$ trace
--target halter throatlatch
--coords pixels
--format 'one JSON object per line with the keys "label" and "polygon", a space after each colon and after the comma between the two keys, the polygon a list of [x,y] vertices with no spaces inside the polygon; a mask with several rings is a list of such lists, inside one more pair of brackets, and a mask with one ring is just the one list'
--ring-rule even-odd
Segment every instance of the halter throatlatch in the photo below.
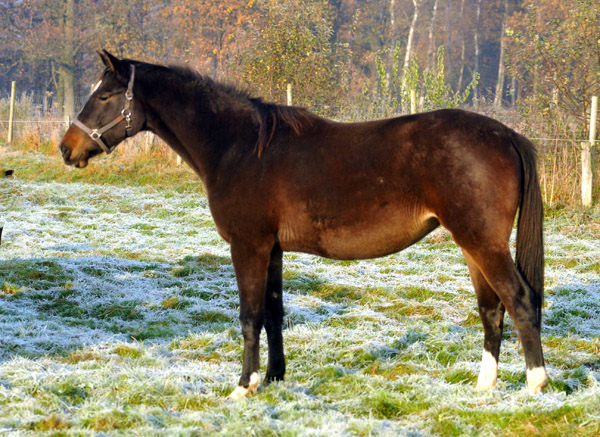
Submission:
{"label": "halter throatlatch", "polygon": [[132,127],[131,122],[131,112],[130,108],[133,97],[133,87],[135,75],[135,66],[130,63],[131,71],[130,77],[125,95],[126,99],[124,107],[119,115],[112,121],[103,127],[95,129],[91,129],[84,124],[77,118],[75,118],[72,123],[81,129],[91,137],[106,154],[110,154],[116,145],[112,147],[108,147],[102,140],[101,138],[103,134],[117,125],[124,121],[126,123],[125,128],[128,134]]}

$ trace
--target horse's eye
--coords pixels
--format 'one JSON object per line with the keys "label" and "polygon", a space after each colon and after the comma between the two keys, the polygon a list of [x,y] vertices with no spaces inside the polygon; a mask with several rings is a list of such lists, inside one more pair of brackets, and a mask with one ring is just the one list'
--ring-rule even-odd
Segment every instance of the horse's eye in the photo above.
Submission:
{"label": "horse's eye", "polygon": [[109,95],[101,95],[97,97],[99,98],[98,99],[103,102],[107,101],[110,97]]}

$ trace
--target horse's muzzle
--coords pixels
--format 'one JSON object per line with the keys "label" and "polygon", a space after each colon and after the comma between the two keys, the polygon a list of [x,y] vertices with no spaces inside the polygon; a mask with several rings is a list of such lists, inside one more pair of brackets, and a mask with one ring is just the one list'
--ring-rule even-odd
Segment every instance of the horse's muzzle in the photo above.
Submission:
{"label": "horse's muzzle", "polygon": [[63,158],[64,161],[68,163],[69,163],[69,159],[71,154],[71,150],[69,146],[68,147],[65,143],[61,143],[59,147],[59,149]]}
{"label": "horse's muzzle", "polygon": [[72,149],[65,143],[63,141],[59,147],[62,156],[64,161],[67,165],[71,165],[79,168],[83,168],[88,165],[88,161],[90,154],[85,152],[77,156],[73,157]]}

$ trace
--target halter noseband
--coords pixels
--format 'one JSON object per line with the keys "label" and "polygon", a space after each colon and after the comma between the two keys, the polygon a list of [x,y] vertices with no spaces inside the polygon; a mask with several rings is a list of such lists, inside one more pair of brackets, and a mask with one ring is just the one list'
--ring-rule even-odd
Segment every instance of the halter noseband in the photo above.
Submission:
{"label": "halter noseband", "polygon": [[72,123],[81,129],[91,137],[106,154],[110,154],[116,145],[111,147],[109,147],[102,141],[101,136],[106,132],[114,127],[123,121],[127,122],[125,127],[127,135],[132,128],[131,123],[131,112],[130,107],[133,96],[133,87],[135,75],[135,66],[130,63],[131,71],[130,77],[125,95],[126,100],[124,107],[119,115],[111,122],[101,128],[91,129],[84,124],[77,118],[75,118]]}

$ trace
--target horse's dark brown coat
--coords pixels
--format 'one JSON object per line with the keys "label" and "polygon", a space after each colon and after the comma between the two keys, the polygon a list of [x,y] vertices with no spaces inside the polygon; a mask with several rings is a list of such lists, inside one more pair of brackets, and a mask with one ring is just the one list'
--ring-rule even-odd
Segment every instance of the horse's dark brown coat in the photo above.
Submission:
{"label": "horse's dark brown coat", "polygon": [[[123,106],[122,95],[129,75],[128,62],[135,62],[136,68],[132,114],[134,132],[148,129],[159,135],[195,170],[204,182],[211,211],[220,235],[229,242],[240,295],[240,317],[244,338],[244,356],[240,386],[248,386],[250,374],[259,370],[258,344],[260,329],[264,325],[268,333],[269,353],[267,380],[282,379],[285,371],[282,337],[282,251],[300,251],[337,259],[372,258],[394,253],[420,240],[440,224],[447,228],[464,253],[474,282],[485,333],[484,349],[498,359],[505,307],[521,335],[528,370],[544,366],[540,338],[543,274],[542,205],[535,164],[535,149],[528,140],[495,120],[469,112],[453,109],[362,123],[339,123],[321,118],[301,109],[268,104],[184,69],[166,67],[118,59],[105,52],[101,55],[107,67],[102,83],[79,115],[88,126],[103,125]],[[86,166],[88,159],[99,153],[98,146],[73,125],[66,134],[61,149],[67,164]],[[509,238],[518,209],[521,208],[517,241],[517,269],[510,255]],[[125,132],[121,126],[106,134],[105,142],[110,145],[124,140]],[[108,102],[99,98],[109,95]]]}

